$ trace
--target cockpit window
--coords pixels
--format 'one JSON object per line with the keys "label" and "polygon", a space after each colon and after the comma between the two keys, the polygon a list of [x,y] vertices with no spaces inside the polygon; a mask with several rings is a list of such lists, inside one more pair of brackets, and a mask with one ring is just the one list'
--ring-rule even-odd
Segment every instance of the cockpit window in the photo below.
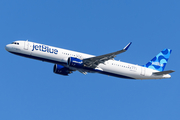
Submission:
{"label": "cockpit window", "polygon": [[17,42],[13,42],[10,44],[15,44],[19,45],[19,43]]}

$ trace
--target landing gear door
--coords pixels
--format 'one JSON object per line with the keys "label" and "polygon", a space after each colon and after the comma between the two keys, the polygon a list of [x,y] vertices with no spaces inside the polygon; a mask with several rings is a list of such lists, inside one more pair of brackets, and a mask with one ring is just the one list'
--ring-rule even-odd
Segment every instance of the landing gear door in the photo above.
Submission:
{"label": "landing gear door", "polygon": [[27,50],[28,50],[29,46],[28,41],[27,39],[24,43],[24,49]]}

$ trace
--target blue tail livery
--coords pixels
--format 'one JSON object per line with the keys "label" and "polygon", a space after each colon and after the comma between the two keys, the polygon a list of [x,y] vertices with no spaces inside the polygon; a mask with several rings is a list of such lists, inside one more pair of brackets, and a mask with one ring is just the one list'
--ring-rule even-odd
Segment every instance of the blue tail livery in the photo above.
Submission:
{"label": "blue tail livery", "polygon": [[160,71],[164,71],[164,69],[168,61],[170,55],[172,51],[171,49],[165,49],[162,51],[149,62],[145,65],[143,66],[145,67]]}

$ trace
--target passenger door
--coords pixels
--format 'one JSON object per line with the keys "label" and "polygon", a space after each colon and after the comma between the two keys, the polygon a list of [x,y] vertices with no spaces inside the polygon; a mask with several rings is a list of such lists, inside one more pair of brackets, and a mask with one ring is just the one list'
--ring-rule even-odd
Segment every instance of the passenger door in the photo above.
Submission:
{"label": "passenger door", "polygon": [[28,50],[29,46],[28,40],[27,39],[24,43],[24,49],[27,50]]}

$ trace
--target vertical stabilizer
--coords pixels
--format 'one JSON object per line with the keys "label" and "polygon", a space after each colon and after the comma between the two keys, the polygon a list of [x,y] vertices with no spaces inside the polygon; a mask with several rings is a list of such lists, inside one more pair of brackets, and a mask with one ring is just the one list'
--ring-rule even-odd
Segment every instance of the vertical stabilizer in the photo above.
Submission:
{"label": "vertical stabilizer", "polygon": [[165,49],[162,51],[149,62],[145,65],[143,66],[145,67],[160,71],[164,71],[166,65],[168,61],[170,55],[172,51],[173,50],[167,49]]}

